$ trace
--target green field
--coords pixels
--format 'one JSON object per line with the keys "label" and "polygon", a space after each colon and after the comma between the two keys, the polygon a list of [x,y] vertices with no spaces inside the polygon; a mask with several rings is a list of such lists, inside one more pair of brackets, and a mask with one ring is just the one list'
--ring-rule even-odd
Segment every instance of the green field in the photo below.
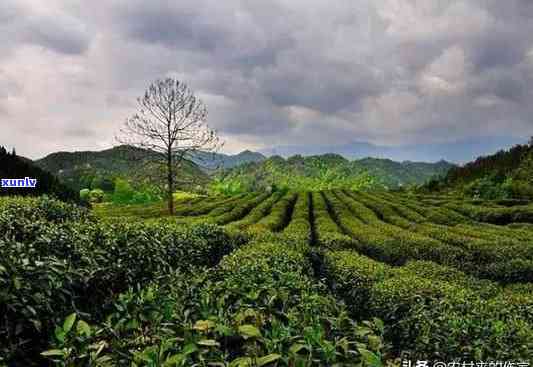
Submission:
{"label": "green field", "polygon": [[176,216],[166,216],[163,204],[117,206],[109,204],[97,205],[92,213],[51,199],[0,198],[0,268],[0,365],[113,366],[374,366],[399,365],[401,358],[453,361],[531,361],[533,342],[533,205],[514,205],[508,202],[460,201],[452,197],[336,190],[317,192],[277,191],[228,197],[176,196]]}

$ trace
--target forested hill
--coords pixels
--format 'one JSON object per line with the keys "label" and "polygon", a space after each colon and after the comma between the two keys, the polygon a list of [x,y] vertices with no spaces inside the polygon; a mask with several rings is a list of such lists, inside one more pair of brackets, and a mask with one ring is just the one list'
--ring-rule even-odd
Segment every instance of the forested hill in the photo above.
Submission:
{"label": "forested hill", "polygon": [[245,163],[256,162],[260,162],[266,159],[266,157],[260,153],[250,151],[249,149],[233,155],[221,153],[208,153],[199,151],[194,154],[192,161],[198,164],[200,168],[211,170],[222,168],[223,169],[229,169]]}
{"label": "forested hill", "polygon": [[[103,189],[111,189],[114,180],[118,177],[127,178],[132,181],[142,181],[160,174],[161,168],[149,163],[150,153],[145,150],[124,145],[101,151],[65,152],[57,152],[35,161],[36,165],[49,172],[54,173],[63,183],[76,190],[96,186]],[[187,182],[201,183],[206,182],[208,176],[193,163],[186,163],[180,172],[180,181]]]}
{"label": "forested hill", "polygon": [[63,200],[70,201],[77,201],[79,198],[78,192],[71,189],[61,183],[55,176],[33,164],[32,161],[26,158],[17,156],[16,154],[7,152],[5,148],[0,146],[0,178],[27,178],[37,179],[37,184],[35,188],[4,188],[0,187],[0,195],[39,195],[46,194],[51,195]]}
{"label": "forested hill", "polygon": [[441,179],[432,181],[425,187],[431,191],[451,191],[464,194],[464,195],[489,199],[513,198],[522,199],[533,199],[533,137],[528,144],[517,145],[508,150],[502,150],[492,155],[479,157],[474,161],[459,167],[454,167]]}
{"label": "forested hill", "polygon": [[351,161],[337,154],[326,154],[322,155],[305,157],[298,155],[285,159],[279,156],[274,156],[260,162],[245,164],[224,172],[218,178],[218,185],[230,191],[247,190],[260,190],[270,186],[285,187],[296,189],[319,189],[342,188],[358,189],[381,188],[396,188],[422,184],[433,177],[445,175],[453,165],[443,161],[436,163],[396,162],[386,159],[365,158],[365,159]]}

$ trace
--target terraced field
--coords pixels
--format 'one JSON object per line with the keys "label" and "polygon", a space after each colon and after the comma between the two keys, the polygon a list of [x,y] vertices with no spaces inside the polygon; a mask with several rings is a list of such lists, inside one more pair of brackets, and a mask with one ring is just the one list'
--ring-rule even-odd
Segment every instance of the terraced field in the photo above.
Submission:
{"label": "terraced field", "polygon": [[533,351],[533,206],[490,202],[459,202],[452,198],[336,190],[320,192],[281,192],[248,194],[232,197],[196,197],[176,202],[176,217],[162,217],[159,207],[96,208],[97,219],[80,209],[49,199],[0,199],[0,250],[1,314],[6,315],[0,322],[0,364],[77,366],[82,365],[107,366],[371,366],[400,365],[400,358],[446,361],[499,361],[530,362]]}
{"label": "terraced field", "polygon": [[[249,204],[255,207],[245,215],[237,216],[226,225],[253,233],[271,231],[299,237],[310,246],[315,269],[315,276],[325,279],[332,292],[347,304],[356,319],[378,317],[385,322],[388,340],[397,354],[403,353],[431,358],[524,358],[533,355],[533,282],[533,205],[512,205],[508,203],[478,202],[463,203],[447,198],[402,195],[387,193],[368,193],[337,190],[311,193],[304,192],[255,196],[256,199],[246,198],[231,210],[243,214],[242,208]],[[205,218],[211,218],[213,214],[207,213]]]}

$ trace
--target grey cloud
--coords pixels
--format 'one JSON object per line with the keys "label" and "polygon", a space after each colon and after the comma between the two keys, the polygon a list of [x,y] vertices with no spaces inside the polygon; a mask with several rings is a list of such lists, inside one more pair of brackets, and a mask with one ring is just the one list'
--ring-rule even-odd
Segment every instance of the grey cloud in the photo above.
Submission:
{"label": "grey cloud", "polygon": [[12,0],[4,0],[0,6],[0,30],[2,34],[0,38],[1,43],[0,48],[9,51],[26,44],[33,45],[37,45],[59,53],[70,54],[80,54],[86,51],[90,43],[91,35],[82,20],[66,13],[52,9],[47,12],[40,12],[35,10],[31,3],[23,3]]}
{"label": "grey cloud", "polygon": [[[533,4],[530,0],[444,1],[386,0],[338,1],[330,4],[319,0],[276,0],[271,2],[234,0],[182,0],[178,2],[130,0],[119,0],[98,4],[83,2],[75,7],[68,0],[55,0],[49,4],[33,0],[23,3],[8,0],[0,3],[0,69],[5,71],[0,83],[9,80],[23,86],[17,98],[3,99],[1,114],[9,113],[9,121],[14,129],[8,137],[23,144],[23,138],[17,138],[17,123],[44,127],[51,123],[55,128],[34,130],[45,135],[37,150],[41,152],[55,148],[64,137],[72,137],[78,142],[106,141],[127,116],[135,112],[135,100],[152,80],[169,75],[182,79],[206,99],[210,112],[209,122],[234,144],[238,140],[256,146],[286,143],[312,144],[322,139],[341,144],[358,137],[382,144],[399,144],[422,140],[426,143],[444,139],[457,139],[483,134],[520,136],[533,133],[533,91]],[[27,45],[37,45],[54,51],[53,56],[33,49]],[[27,122],[24,112],[34,108],[37,118]],[[79,122],[72,116],[84,116]],[[87,128],[96,135],[86,134]]]}
{"label": "grey cloud", "polygon": [[171,8],[164,5],[158,8],[149,5],[145,7],[138,7],[126,5],[124,9],[124,18],[121,17],[126,33],[130,36],[145,42],[157,43],[161,43],[170,47],[174,47],[204,50],[212,50],[219,46],[224,46],[225,37],[224,29],[212,24],[206,23],[206,19],[191,11]]}
{"label": "grey cloud", "polygon": [[477,85],[478,93],[491,93],[501,98],[516,102],[520,102],[525,96],[528,89],[528,85],[527,80],[524,80],[518,72],[512,73],[504,71],[501,71],[496,73],[490,73],[487,77],[480,81],[481,85]]}
{"label": "grey cloud", "polygon": [[75,19],[67,17],[63,17],[59,19],[48,17],[32,17],[26,22],[22,31],[25,33],[24,39],[29,43],[36,44],[55,51],[66,54],[80,54],[84,52],[88,49],[90,42],[90,36],[82,23]]}
{"label": "grey cloud", "polygon": [[521,40],[517,40],[517,37],[509,35],[496,33],[496,34],[485,35],[485,37],[472,45],[470,55],[473,63],[480,69],[484,69],[496,67],[511,67],[521,62],[527,52],[527,44]]}

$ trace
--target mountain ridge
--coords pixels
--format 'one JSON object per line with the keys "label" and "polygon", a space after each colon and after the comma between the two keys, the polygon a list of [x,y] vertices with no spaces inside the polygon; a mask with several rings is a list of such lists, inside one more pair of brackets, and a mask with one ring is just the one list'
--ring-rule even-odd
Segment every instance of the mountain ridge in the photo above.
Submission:
{"label": "mountain ridge", "polygon": [[[55,175],[63,182],[74,190],[79,190],[96,186],[95,182],[105,182],[103,189],[112,190],[114,180],[118,177],[122,178],[126,177],[138,183],[148,182],[152,176],[159,175],[161,169],[149,161],[150,153],[146,150],[125,145],[121,145],[108,149],[97,151],[55,152],[35,161],[38,167]],[[193,163],[186,163],[181,172],[184,181],[196,181],[203,182],[207,181],[207,175]]]}
{"label": "mountain ridge", "polygon": [[253,191],[262,190],[273,186],[294,189],[317,189],[317,190],[338,188],[357,189],[396,189],[402,187],[422,184],[434,177],[446,174],[454,165],[444,161],[433,163],[404,161],[398,162],[389,159],[371,158],[366,158],[358,160],[350,160],[337,153],[327,153],[329,154],[309,156],[295,155],[288,158],[284,158],[278,155],[272,156],[261,162],[247,163],[221,173],[217,176],[218,185],[228,191],[249,190]]}
{"label": "mountain ridge", "polygon": [[523,139],[512,137],[476,137],[447,143],[421,144],[411,144],[396,146],[386,146],[363,141],[354,141],[346,144],[334,145],[289,145],[273,147],[259,150],[262,154],[269,156],[279,155],[285,158],[295,155],[309,156],[330,153],[340,154],[349,159],[361,159],[367,157],[389,159],[396,161],[410,161],[434,163],[441,160],[461,164],[474,160],[478,157],[495,153],[501,149],[509,148],[520,143],[524,143]]}

